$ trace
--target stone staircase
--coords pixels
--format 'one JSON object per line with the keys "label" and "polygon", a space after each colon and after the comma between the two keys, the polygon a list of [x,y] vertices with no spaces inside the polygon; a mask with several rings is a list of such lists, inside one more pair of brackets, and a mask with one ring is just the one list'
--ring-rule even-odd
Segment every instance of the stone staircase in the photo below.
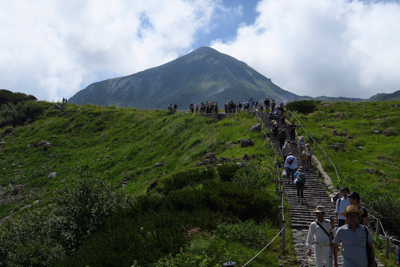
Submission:
{"label": "stone staircase", "polygon": [[[334,216],[335,205],[326,194],[322,185],[319,179],[318,174],[315,168],[311,167],[305,171],[306,175],[306,181],[305,188],[303,192],[304,197],[302,201],[298,202],[296,185],[289,184],[287,179],[283,181],[283,186],[286,200],[290,206],[291,229],[294,246],[297,255],[298,265],[304,267],[315,266],[313,253],[314,249],[313,247],[311,257],[307,256],[306,240],[309,226],[316,218],[313,210],[318,205],[324,206],[326,210],[326,214],[325,218],[329,220],[329,216]],[[262,121],[267,131],[272,131],[272,126],[269,120],[269,114],[265,113],[258,113],[259,117]],[[296,158],[299,166],[301,166],[301,161],[297,146],[297,137],[296,140],[291,142],[291,151]],[[281,157],[281,151],[279,143],[279,140],[274,138],[272,132],[271,133],[270,138],[278,153]],[[286,125],[285,128],[287,136],[287,141],[289,141],[290,135],[290,128]],[[343,258],[339,252],[338,262],[339,266],[343,266]],[[281,161],[281,168],[285,164]],[[385,266],[383,265],[378,262],[378,266]],[[314,241],[312,246],[314,247],[316,241]]]}

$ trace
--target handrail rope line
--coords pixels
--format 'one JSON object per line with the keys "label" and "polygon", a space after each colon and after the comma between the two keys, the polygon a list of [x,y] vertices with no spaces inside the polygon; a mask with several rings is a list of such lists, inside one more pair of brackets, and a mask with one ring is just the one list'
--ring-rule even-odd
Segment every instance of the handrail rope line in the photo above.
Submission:
{"label": "handrail rope line", "polygon": [[[324,150],[312,136],[304,129],[303,125],[293,113],[288,109],[288,110],[290,113],[297,121],[300,125],[302,129],[303,129],[305,133],[307,133],[310,138],[320,147],[325,154],[326,156],[327,154]],[[386,238],[387,236],[386,232],[385,230],[380,219],[371,214],[367,214],[369,215],[376,219],[379,219],[379,223],[383,232]],[[400,241],[396,239],[389,237],[389,239],[400,243]],[[340,181],[336,166],[335,169],[336,174],[339,181],[340,183]],[[333,166],[334,166],[335,166],[330,157],[329,160]]]}
{"label": "handrail rope line", "polygon": [[286,226],[284,226],[280,231],[266,246],[258,253],[251,259],[248,262],[241,266],[243,267],[245,266],[253,260],[262,252],[276,239],[283,230],[285,230]]}

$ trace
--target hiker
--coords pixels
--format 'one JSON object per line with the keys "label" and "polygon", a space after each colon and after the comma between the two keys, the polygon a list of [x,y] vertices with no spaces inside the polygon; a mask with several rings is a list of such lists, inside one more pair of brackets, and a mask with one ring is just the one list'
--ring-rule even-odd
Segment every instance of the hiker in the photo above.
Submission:
{"label": "hiker", "polygon": [[196,104],[196,114],[200,113],[199,112],[199,106],[197,102]]}
{"label": "hiker", "polygon": [[[373,240],[368,227],[358,224],[359,218],[365,211],[360,210],[354,205],[350,205],[346,207],[346,211],[342,212],[340,215],[346,218],[348,223],[337,230],[333,243],[334,266],[338,267],[338,252],[339,244],[342,243],[342,253],[344,260],[343,267],[354,266],[366,267],[367,266],[375,267],[377,266],[375,258],[374,249],[372,245]],[[368,262],[368,256],[371,260],[371,266]],[[370,254],[367,253],[368,247]]]}
{"label": "hiker", "polygon": [[312,242],[315,235],[316,242],[314,250],[315,266],[319,267],[323,267],[323,260],[325,259],[325,265],[331,267],[331,260],[332,260],[329,247],[335,233],[334,224],[333,220],[330,221],[324,218],[326,213],[325,206],[317,206],[314,210],[316,216],[316,220],[310,224],[308,232],[307,240],[306,245],[308,249],[307,254],[311,257],[311,250]]}
{"label": "hiker", "polygon": [[351,205],[350,204],[350,202],[348,198],[349,189],[346,187],[342,189],[342,198],[339,198],[336,203],[335,214],[336,218],[335,223],[339,224],[338,225],[338,228],[344,225],[345,223],[346,218],[344,216],[340,215],[340,213],[345,211],[347,206]]}
{"label": "hiker", "polygon": [[264,100],[265,112],[268,113],[269,113],[270,103],[269,99],[268,98],[267,96],[265,102]]}
{"label": "hiker", "polygon": [[237,108],[239,114],[240,110],[241,112],[242,105],[239,101],[237,105],[238,109]]}
{"label": "hiker", "polygon": [[283,103],[280,103],[280,105],[278,109],[278,110],[280,114],[284,114],[284,108]]}
{"label": "hiker", "polygon": [[285,142],[286,138],[286,133],[285,129],[281,129],[279,132],[278,137],[280,144],[280,145],[281,150]]}
{"label": "hiker", "polygon": [[300,157],[301,157],[301,163],[304,170],[306,169],[306,164],[307,156],[305,151],[303,150]]}
{"label": "hiker", "polygon": [[303,205],[303,193],[304,187],[306,180],[306,175],[303,171],[303,168],[300,166],[298,170],[294,175],[296,178],[294,183],[296,184],[297,192],[297,202],[300,202],[300,198],[301,198],[301,202]]}
{"label": "hiker", "polygon": [[299,153],[300,154],[302,154],[303,150],[304,152],[306,148],[304,138],[303,136],[300,136],[297,147],[298,147]]}
{"label": "hiker", "polygon": [[306,145],[307,164],[307,167],[312,167],[311,160],[312,156],[314,153],[312,149],[308,143]]}
{"label": "hiker", "polygon": [[368,226],[368,213],[365,207],[361,206],[359,202],[360,202],[360,197],[358,193],[356,192],[352,192],[352,193],[348,195],[349,200],[351,205],[352,205],[356,206],[359,210],[363,210],[364,212],[360,217],[358,223],[364,225],[364,226]]}
{"label": "hiker", "polygon": [[177,109],[177,104],[175,102],[173,107],[174,111],[173,113],[176,113]]}
{"label": "hiker", "polygon": [[400,266],[400,243],[399,245],[398,252],[397,265]]}
{"label": "hiker", "polygon": [[289,154],[291,151],[290,145],[286,140],[285,143],[283,147],[281,152],[283,159],[284,163],[286,160],[287,156],[289,156]]}
{"label": "hiker", "polygon": [[271,106],[271,113],[273,113],[275,109],[276,104],[274,99],[273,101],[272,99]]}
{"label": "hiker", "polygon": [[[297,170],[298,164],[297,166],[297,161],[296,157],[293,156],[292,152],[290,152],[288,157],[286,159],[284,166],[286,170],[286,174],[288,179],[288,183],[289,185],[291,181],[289,180],[291,179],[293,184],[294,179],[294,175],[296,168]],[[290,178],[290,173],[292,177]]]}
{"label": "hiker", "polygon": [[276,124],[272,124],[273,126],[273,132],[274,138],[278,138],[278,125]]}
{"label": "hiker", "polygon": [[218,101],[216,101],[215,104],[215,114],[218,114]]}
{"label": "hiker", "polygon": [[296,126],[294,122],[294,120],[290,126],[290,139],[291,141],[295,141],[295,134]]}
{"label": "hiker", "polygon": [[252,112],[253,111],[254,101],[253,102],[252,98],[250,98],[249,103],[250,109],[248,109]]}

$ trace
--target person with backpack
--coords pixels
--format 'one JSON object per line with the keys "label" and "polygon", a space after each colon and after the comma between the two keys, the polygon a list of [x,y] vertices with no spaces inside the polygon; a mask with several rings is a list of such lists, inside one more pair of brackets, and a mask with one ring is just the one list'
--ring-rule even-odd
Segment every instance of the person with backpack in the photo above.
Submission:
{"label": "person with backpack", "polygon": [[280,143],[280,148],[281,150],[285,142],[286,138],[286,133],[285,129],[281,129],[279,132],[278,137],[278,139]]}
{"label": "person with backpack", "polygon": [[338,228],[344,225],[346,220],[346,219],[344,216],[340,215],[340,213],[346,210],[347,206],[351,205],[350,204],[350,202],[348,198],[349,189],[345,187],[345,188],[342,189],[342,198],[339,198],[336,202],[335,214],[336,218],[335,223],[339,224],[338,225]]}
{"label": "person with backpack", "polygon": [[[284,166],[286,170],[286,174],[288,179],[288,184],[290,184],[290,182],[294,183],[294,176],[295,172],[298,167],[297,162],[297,160],[295,156],[294,157],[291,151],[286,159]],[[290,177],[291,174],[291,179]]]}
{"label": "person with backpack", "polygon": [[306,180],[306,175],[303,171],[303,168],[300,166],[298,170],[294,175],[296,177],[294,183],[296,184],[297,194],[297,201],[300,202],[300,197],[303,205],[303,193],[304,187]]}
{"label": "person with backpack", "polygon": [[242,106],[242,105],[239,101],[237,107],[238,107],[237,111],[238,109],[238,113],[240,113]]}
{"label": "person with backpack", "polygon": [[175,114],[177,110],[177,105],[175,102],[173,107],[174,111],[173,113]]}
{"label": "person with backpack", "polygon": [[364,212],[353,205],[346,206],[346,211],[342,212],[340,215],[346,218],[348,223],[337,229],[337,231],[333,243],[334,266],[338,267],[338,249],[340,244],[342,244],[342,253],[344,260],[343,267],[351,266],[358,266],[363,267],[365,266],[376,267],[377,265],[375,258],[374,249],[372,244],[373,240],[368,227],[358,224],[359,218]]}
{"label": "person with backpack", "polygon": [[311,164],[312,160],[311,161],[312,157],[312,156],[314,153],[313,149],[312,149],[308,143],[306,145],[307,164],[307,167],[312,167],[312,162]]}
{"label": "person with backpack", "polygon": [[330,221],[324,218],[326,213],[325,207],[318,205],[314,210],[316,217],[316,221],[312,222],[309,227],[306,244],[308,250],[307,252],[308,256],[311,256],[311,246],[315,235],[316,244],[314,249],[315,267],[323,267],[323,260],[325,259],[326,266],[331,266],[332,262],[331,253],[329,248],[333,238],[334,233],[335,235],[334,220]]}

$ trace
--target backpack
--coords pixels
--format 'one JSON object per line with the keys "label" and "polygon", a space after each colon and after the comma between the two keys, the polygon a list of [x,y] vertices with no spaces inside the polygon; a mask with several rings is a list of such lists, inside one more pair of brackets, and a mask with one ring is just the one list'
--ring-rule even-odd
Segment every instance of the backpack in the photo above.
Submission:
{"label": "backpack", "polygon": [[303,183],[305,183],[305,176],[303,172],[299,177],[298,180],[298,182]]}
{"label": "backpack", "polygon": [[294,160],[294,156],[292,159],[288,161],[288,163],[290,166],[293,162]]}

